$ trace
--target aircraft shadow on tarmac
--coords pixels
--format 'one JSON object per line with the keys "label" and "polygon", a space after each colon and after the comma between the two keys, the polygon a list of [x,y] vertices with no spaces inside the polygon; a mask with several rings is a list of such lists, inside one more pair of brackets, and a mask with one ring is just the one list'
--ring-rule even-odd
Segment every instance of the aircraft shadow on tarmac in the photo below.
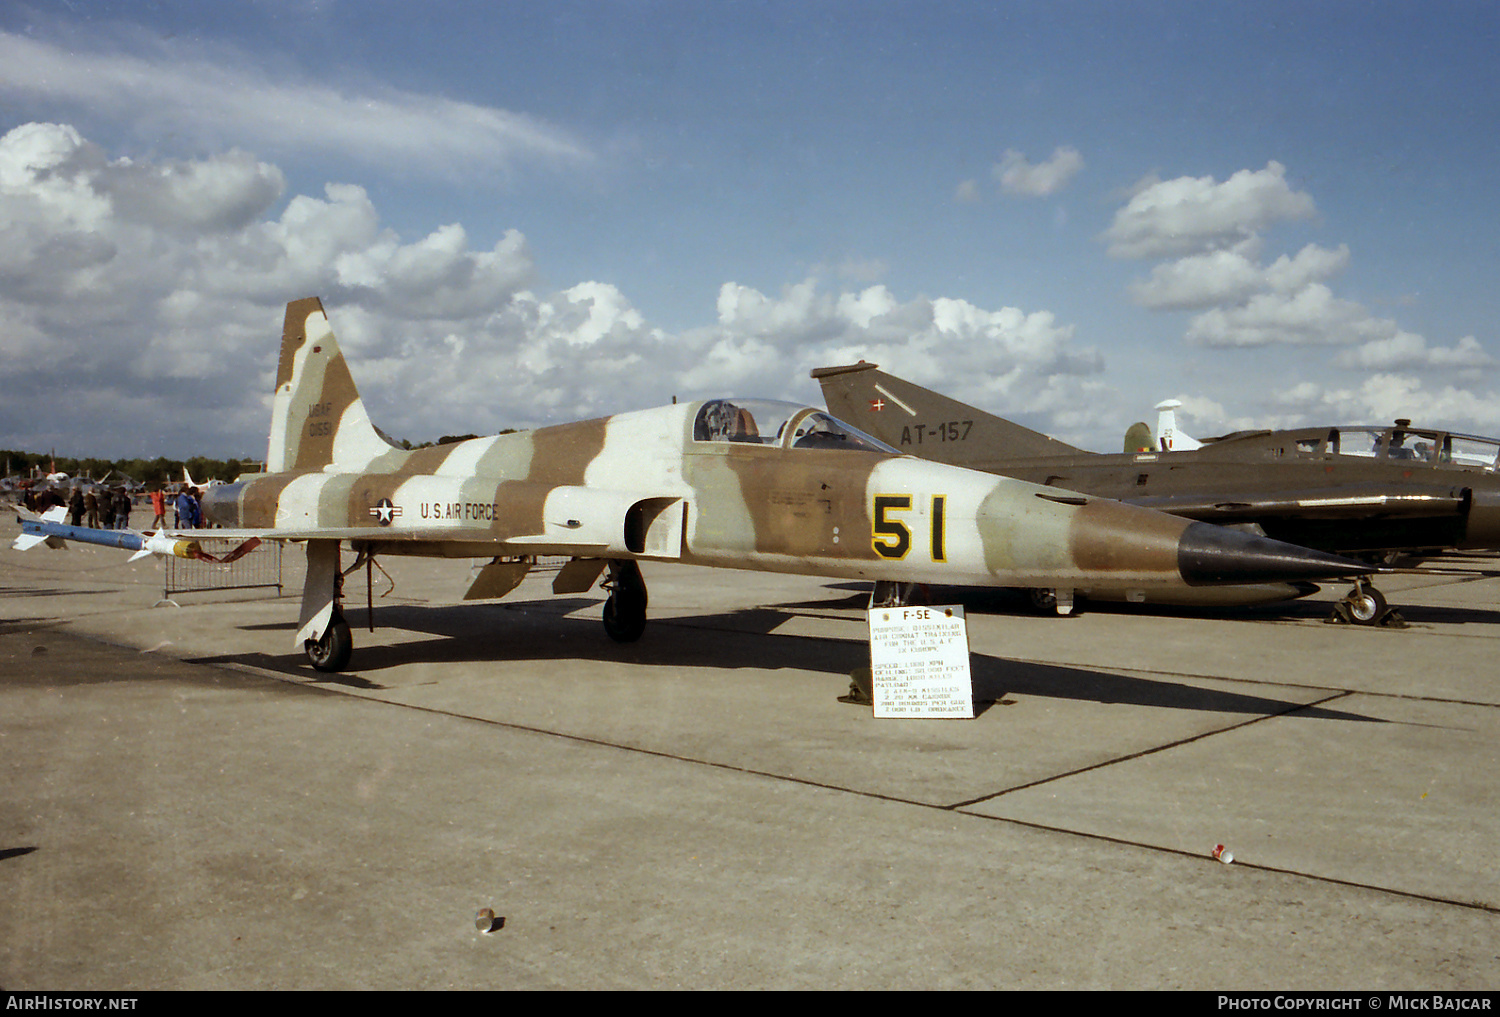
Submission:
{"label": "aircraft shadow on tarmac", "polygon": [[[440,664],[560,660],[635,665],[679,672],[684,668],[814,671],[843,677],[868,664],[864,640],[768,635],[793,614],[762,607],[687,618],[653,620],[640,642],[625,645],[611,641],[598,623],[560,617],[564,612],[598,604],[593,600],[556,598],[532,604],[394,605],[374,609],[375,628],[426,634],[434,638],[394,644],[356,647],[350,670],[339,674],[313,672],[302,653],[252,653],[196,658],[191,663],[238,663],[312,679],[317,683],[369,690],[388,688],[371,676],[409,664]],[[1316,719],[1386,723],[1376,718],[1279,699],[1169,681],[1071,667],[1012,660],[975,653],[970,656],[974,697],[980,713],[1014,695],[1263,717],[1291,714]],[[347,615],[357,640],[367,618],[362,607]],[[248,630],[291,631],[294,624],[244,626]]]}
{"label": "aircraft shadow on tarmac", "polygon": [[31,632],[40,629],[48,629],[60,625],[63,620],[56,617],[41,616],[0,620],[0,634]]}
{"label": "aircraft shadow on tarmac", "polygon": [[53,588],[28,587],[0,587],[0,598],[9,598],[71,596],[117,594],[120,588],[98,589]]}

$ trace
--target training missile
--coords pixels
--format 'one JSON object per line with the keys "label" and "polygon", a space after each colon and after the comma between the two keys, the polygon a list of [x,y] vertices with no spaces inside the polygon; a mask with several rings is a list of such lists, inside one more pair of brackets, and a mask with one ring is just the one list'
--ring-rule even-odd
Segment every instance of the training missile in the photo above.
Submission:
{"label": "training missile", "polygon": [[130,530],[108,530],[70,525],[60,521],[66,517],[65,508],[57,506],[40,516],[17,508],[23,531],[12,544],[14,550],[26,550],[43,542],[54,548],[62,547],[64,541],[75,541],[137,552],[128,560],[133,561],[149,555],[167,556],[218,563],[231,563],[260,544],[258,537],[247,540],[225,556],[217,557],[204,551],[198,541],[160,532],[141,532]]}

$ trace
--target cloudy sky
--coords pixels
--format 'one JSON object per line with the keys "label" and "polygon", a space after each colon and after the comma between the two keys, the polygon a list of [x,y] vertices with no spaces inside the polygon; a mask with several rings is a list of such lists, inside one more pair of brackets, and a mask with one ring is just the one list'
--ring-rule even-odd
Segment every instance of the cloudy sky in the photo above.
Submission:
{"label": "cloudy sky", "polygon": [[1164,397],[1182,398],[1185,430],[1203,435],[1249,426],[1382,422],[1399,415],[1471,432],[1500,433],[1500,7],[1484,0],[1163,3],[835,0],[560,0],[509,2],[11,0],[0,6],[0,446],[96,456],[262,456],[284,302],[321,295],[376,423],[409,440],[558,422],[713,394],[821,400],[809,369],[861,359],[1087,447],[1116,451],[1126,427]]}

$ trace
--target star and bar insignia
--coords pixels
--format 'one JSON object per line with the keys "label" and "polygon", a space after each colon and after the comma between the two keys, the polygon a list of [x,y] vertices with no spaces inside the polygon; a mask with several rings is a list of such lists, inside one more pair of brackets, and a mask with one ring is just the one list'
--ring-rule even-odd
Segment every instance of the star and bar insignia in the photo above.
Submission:
{"label": "star and bar insignia", "polygon": [[376,505],[368,510],[370,515],[374,516],[380,526],[389,526],[395,517],[400,517],[403,513],[402,508],[394,505],[390,499],[382,498]]}

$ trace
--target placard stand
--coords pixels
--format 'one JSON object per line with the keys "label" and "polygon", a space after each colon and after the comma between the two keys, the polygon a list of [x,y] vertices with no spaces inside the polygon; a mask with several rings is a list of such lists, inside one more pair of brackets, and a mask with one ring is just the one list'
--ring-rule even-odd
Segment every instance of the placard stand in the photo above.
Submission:
{"label": "placard stand", "polygon": [[973,695],[966,624],[963,606],[896,607],[874,608],[868,611],[871,659],[873,712],[876,718],[974,718]]}

